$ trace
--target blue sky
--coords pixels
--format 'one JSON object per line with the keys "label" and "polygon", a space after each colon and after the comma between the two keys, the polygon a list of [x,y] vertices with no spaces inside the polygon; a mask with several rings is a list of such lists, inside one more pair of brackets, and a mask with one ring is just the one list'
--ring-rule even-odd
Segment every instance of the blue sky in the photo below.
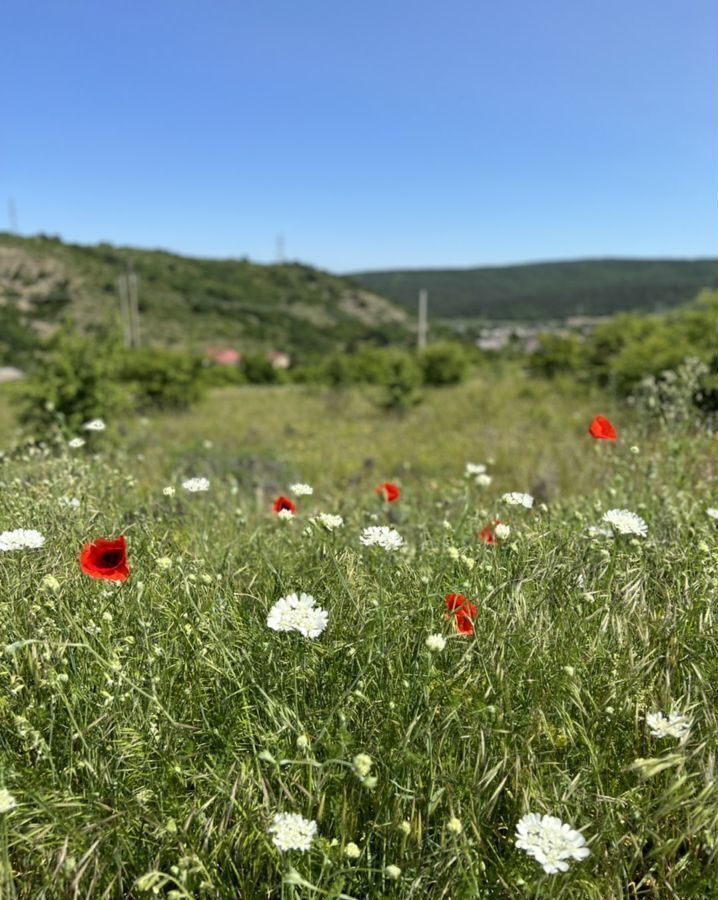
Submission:
{"label": "blue sky", "polygon": [[46,232],[84,243],[106,240],[207,256],[244,256],[264,262],[275,258],[277,235],[283,234],[287,256],[337,271],[377,268],[471,265],[593,256],[715,256],[718,236],[718,4],[713,0],[374,0],[121,0],[3,0],[1,56],[2,138],[0,142],[0,230],[9,227],[8,201],[14,199],[20,233]]}

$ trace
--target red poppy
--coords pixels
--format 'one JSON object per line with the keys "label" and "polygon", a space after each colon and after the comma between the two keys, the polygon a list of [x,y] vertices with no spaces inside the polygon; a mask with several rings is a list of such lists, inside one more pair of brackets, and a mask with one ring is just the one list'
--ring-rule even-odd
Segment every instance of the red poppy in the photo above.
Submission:
{"label": "red poppy", "polygon": [[478,611],[477,606],[470,602],[462,594],[448,594],[445,599],[446,608],[454,615],[457,630],[462,634],[470,635],[474,633],[474,628],[473,623],[476,618]]}
{"label": "red poppy", "polygon": [[130,570],[127,564],[126,543],[124,536],[112,540],[98,539],[84,546],[79,558],[80,567],[84,573],[94,578],[118,581],[126,580],[130,574]]}
{"label": "red poppy", "polygon": [[275,513],[278,513],[285,510],[289,511],[293,515],[296,511],[296,506],[289,498],[280,495],[273,501],[273,509]]}
{"label": "red poppy", "polygon": [[495,520],[493,527],[491,524],[487,525],[480,531],[478,536],[480,540],[489,545],[496,543],[496,538],[493,529],[496,525],[501,524],[501,520]]}
{"label": "red poppy", "polygon": [[400,490],[397,485],[391,482],[385,482],[375,488],[375,492],[380,495],[383,495],[386,502],[391,503],[395,502],[400,497]]}
{"label": "red poppy", "polygon": [[615,441],[617,438],[617,433],[612,423],[606,418],[598,414],[591,422],[588,431],[597,440],[604,440]]}

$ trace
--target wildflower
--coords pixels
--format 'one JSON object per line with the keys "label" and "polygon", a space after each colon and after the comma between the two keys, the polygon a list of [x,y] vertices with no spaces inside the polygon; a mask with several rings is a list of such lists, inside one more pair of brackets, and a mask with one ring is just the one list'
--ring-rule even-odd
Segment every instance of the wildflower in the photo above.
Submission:
{"label": "wildflower", "polygon": [[407,820],[403,820],[399,825],[399,830],[407,837],[411,832],[411,823]]}
{"label": "wildflower", "polygon": [[268,832],[273,835],[272,840],[274,844],[280,851],[297,850],[304,853],[309,850],[313,839],[317,832],[317,824],[313,820],[309,820],[297,813],[278,813],[274,817]]}
{"label": "wildflower", "polygon": [[590,423],[588,431],[594,439],[603,440],[615,441],[617,437],[616,431],[613,425],[608,419],[598,414]]}
{"label": "wildflower", "polygon": [[477,607],[466,599],[462,594],[448,594],[445,599],[445,605],[449,613],[453,613],[455,622],[457,629],[461,634],[470,635],[474,634],[474,628],[473,623],[476,618],[478,611]]}
{"label": "wildflower", "polygon": [[328,622],[328,613],[320,607],[315,606],[314,596],[304,593],[299,594],[293,593],[280,599],[271,608],[267,618],[267,626],[273,630],[286,632],[299,631],[304,637],[317,638],[325,629]]}
{"label": "wildflower", "polygon": [[79,559],[80,567],[84,573],[94,578],[116,581],[126,580],[129,576],[130,570],[127,564],[126,543],[124,536],[120,536],[116,539],[110,540],[99,539],[84,546]]}
{"label": "wildflower", "polygon": [[585,845],[585,839],[581,833],[554,816],[529,813],[520,819],[516,827],[516,845],[539,863],[547,874],[554,874],[560,871],[567,871],[569,867],[568,859],[582,860],[590,855],[590,851]]}
{"label": "wildflower", "polygon": [[313,494],[313,487],[307,484],[301,483],[298,483],[290,485],[290,490],[296,497],[303,496],[308,496]]}
{"label": "wildflower", "polygon": [[208,491],[210,487],[210,483],[208,479],[204,477],[193,477],[182,482],[183,489],[191,493]]}
{"label": "wildflower", "polygon": [[80,437],[74,437],[68,441],[68,446],[72,449],[79,449],[85,445],[85,440]]}
{"label": "wildflower", "polygon": [[518,506],[522,506],[528,509],[533,508],[534,500],[533,496],[527,493],[517,492],[508,492],[503,495],[501,499],[510,505]]}
{"label": "wildflower", "polygon": [[95,418],[83,424],[83,429],[87,431],[96,432],[100,432],[106,430],[106,425],[104,421],[100,418]]}
{"label": "wildflower", "polygon": [[447,554],[449,558],[457,562],[460,556],[460,552],[458,548],[454,546],[450,546],[447,550]]}
{"label": "wildflower", "polygon": [[277,514],[279,519],[285,521],[290,521],[294,519],[294,514],[291,510],[287,509],[280,509]]}
{"label": "wildflower", "polygon": [[327,531],[332,531],[343,526],[344,521],[342,516],[325,513],[320,513],[311,520],[313,522],[324,527]]}
{"label": "wildflower", "polygon": [[66,496],[62,496],[59,501],[59,505],[71,509],[78,509],[80,506],[80,500],[76,498],[70,498]]}
{"label": "wildflower", "polygon": [[446,646],[446,640],[444,636],[440,634],[431,634],[426,638],[425,643],[426,647],[432,652],[440,652],[444,650]]}
{"label": "wildflower", "polygon": [[385,526],[369,526],[363,530],[360,539],[361,543],[366,546],[378,546],[385,550],[390,551],[397,550],[403,546],[403,539],[396,530]]}
{"label": "wildflower", "polygon": [[447,829],[450,833],[458,835],[462,832],[463,826],[460,820],[456,817],[452,817],[447,824]]}
{"label": "wildflower", "polygon": [[609,528],[604,528],[597,526],[588,526],[587,532],[590,537],[603,537],[614,538],[614,532]]}
{"label": "wildflower", "polygon": [[173,563],[171,558],[167,557],[161,557],[156,559],[156,564],[159,569],[164,570],[168,570],[172,567]]}
{"label": "wildflower", "polygon": [[272,507],[274,512],[278,514],[283,511],[287,511],[293,516],[296,511],[296,506],[290,499],[280,495],[273,502]]}
{"label": "wildflower", "polygon": [[394,503],[400,496],[400,491],[397,485],[391,482],[384,482],[375,488],[375,492],[381,496],[383,496],[387,503]]}
{"label": "wildflower", "polygon": [[488,487],[492,482],[492,477],[486,473],[482,473],[477,475],[475,479],[475,484],[481,487]]}
{"label": "wildflower", "polygon": [[630,447],[630,452],[635,455],[638,455],[640,452],[640,447],[634,445]]}
{"label": "wildflower", "polygon": [[682,739],[688,735],[692,724],[689,718],[677,712],[672,712],[666,717],[660,712],[648,713],[646,716],[646,722],[653,736],[660,738],[670,737]]}
{"label": "wildflower", "polygon": [[296,743],[297,749],[302,750],[306,750],[309,746],[310,742],[308,737],[306,735],[302,734],[297,736]]}
{"label": "wildflower", "polygon": [[398,880],[401,875],[401,870],[399,866],[393,865],[387,865],[384,870],[386,877],[392,880]]}
{"label": "wildflower", "polygon": [[39,549],[45,544],[45,537],[38,531],[31,529],[14,529],[16,530],[7,531],[0,533],[0,552],[8,552],[21,549]]}
{"label": "wildflower", "polygon": [[357,844],[353,842],[350,842],[346,844],[343,852],[346,857],[350,859],[356,859],[360,857],[361,851]]}
{"label": "wildflower", "polygon": [[511,531],[510,526],[506,524],[498,521],[494,530],[494,534],[497,540],[506,540],[509,536]]}
{"label": "wildflower", "polygon": [[708,516],[714,519],[718,519],[718,508],[708,507],[710,508],[707,508],[706,512]]}
{"label": "wildflower", "polygon": [[357,775],[362,778],[367,776],[370,772],[373,764],[373,760],[368,754],[360,753],[355,756],[353,760],[353,766]]}
{"label": "wildflower", "polygon": [[162,492],[164,496],[171,497],[175,495],[176,491],[175,487],[170,485],[163,488]]}
{"label": "wildflower", "polygon": [[482,464],[478,464],[467,462],[465,468],[465,477],[473,477],[485,474],[486,472],[486,465]]}
{"label": "wildflower", "polygon": [[496,519],[494,525],[488,524],[480,531],[478,536],[481,541],[490,545],[496,543],[497,540],[506,538],[510,532],[510,528],[498,519]]}
{"label": "wildflower", "polygon": [[14,796],[6,789],[2,788],[0,791],[0,815],[11,811],[16,808],[17,802]]}
{"label": "wildflower", "polygon": [[611,526],[620,534],[633,535],[643,537],[647,536],[647,524],[643,519],[631,511],[624,509],[610,509],[603,515],[602,520]]}

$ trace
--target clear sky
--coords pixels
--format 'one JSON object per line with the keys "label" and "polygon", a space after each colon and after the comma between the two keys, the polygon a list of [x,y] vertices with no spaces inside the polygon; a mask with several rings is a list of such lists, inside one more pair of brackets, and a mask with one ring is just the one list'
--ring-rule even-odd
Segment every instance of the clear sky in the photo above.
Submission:
{"label": "clear sky", "polygon": [[278,234],[284,235],[286,255],[336,271],[378,268],[472,265],[591,256],[715,256],[718,245],[718,3],[714,0],[217,0],[3,0],[0,24],[0,229],[8,229],[10,198],[14,200],[20,234],[44,232],[87,243],[105,240],[208,256],[246,256],[263,262],[276,258]]}

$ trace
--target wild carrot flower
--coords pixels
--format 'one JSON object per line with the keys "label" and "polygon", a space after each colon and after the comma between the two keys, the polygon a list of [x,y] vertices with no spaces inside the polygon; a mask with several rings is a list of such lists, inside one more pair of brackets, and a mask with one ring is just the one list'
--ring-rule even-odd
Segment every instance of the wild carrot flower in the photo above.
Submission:
{"label": "wild carrot flower", "polygon": [[426,637],[425,643],[426,647],[432,652],[440,652],[444,650],[447,642],[444,636],[440,634],[432,634]]}
{"label": "wild carrot flower", "polygon": [[602,520],[611,526],[616,531],[621,534],[646,537],[647,533],[647,524],[640,516],[626,509],[612,509],[603,514]]}
{"label": "wild carrot flower", "polygon": [[182,482],[183,489],[191,493],[198,492],[204,492],[208,491],[210,487],[210,483],[208,479],[204,477],[193,477]]}
{"label": "wild carrot flower", "polygon": [[684,715],[675,711],[666,716],[662,712],[648,713],[646,716],[646,722],[653,736],[659,738],[671,737],[681,739],[687,736],[690,730],[692,723],[690,719]]}
{"label": "wild carrot flower", "polygon": [[605,416],[597,415],[591,422],[588,429],[591,436],[598,440],[604,440],[615,441],[617,437],[616,431],[612,423]]}
{"label": "wild carrot flower", "polygon": [[273,630],[286,632],[299,631],[304,637],[317,638],[325,629],[328,622],[328,612],[321,608],[316,606],[314,597],[305,593],[298,594],[294,593],[280,599],[271,608],[267,618],[267,626]]}
{"label": "wild carrot flower", "polygon": [[16,530],[7,531],[0,533],[0,552],[8,552],[23,549],[39,549],[45,544],[45,537],[39,532],[33,529],[14,529]]}
{"label": "wild carrot flower", "polygon": [[369,526],[363,530],[360,539],[361,543],[366,546],[378,546],[387,551],[393,551],[399,549],[403,546],[403,539],[399,533],[394,529],[384,526]]}
{"label": "wild carrot flower", "polygon": [[80,437],[74,437],[68,441],[68,446],[72,449],[79,449],[85,445],[85,440]]}
{"label": "wild carrot flower", "polygon": [[297,813],[278,813],[274,817],[268,831],[273,835],[272,840],[275,846],[282,851],[297,850],[304,853],[309,850],[313,839],[317,832],[317,825],[315,821],[307,819]]}
{"label": "wild carrot flower", "polygon": [[100,432],[106,430],[106,425],[104,421],[100,418],[95,418],[83,424],[83,429],[87,431],[96,432]]}
{"label": "wild carrot flower", "polygon": [[312,522],[323,527],[328,531],[332,531],[343,526],[344,521],[342,516],[325,513],[320,513],[311,519]]}
{"label": "wild carrot flower", "polygon": [[313,494],[313,487],[307,484],[301,483],[298,483],[290,485],[290,490],[296,497],[303,496],[308,496]]}
{"label": "wild carrot flower", "polygon": [[509,492],[502,495],[502,500],[510,505],[518,506],[522,506],[528,509],[532,508],[534,504],[534,500],[533,496],[527,493],[517,492]]}
{"label": "wild carrot flower", "polygon": [[529,813],[520,819],[516,827],[516,845],[539,863],[547,874],[567,871],[569,867],[568,859],[582,860],[589,856],[590,852],[581,833],[554,816]]}

